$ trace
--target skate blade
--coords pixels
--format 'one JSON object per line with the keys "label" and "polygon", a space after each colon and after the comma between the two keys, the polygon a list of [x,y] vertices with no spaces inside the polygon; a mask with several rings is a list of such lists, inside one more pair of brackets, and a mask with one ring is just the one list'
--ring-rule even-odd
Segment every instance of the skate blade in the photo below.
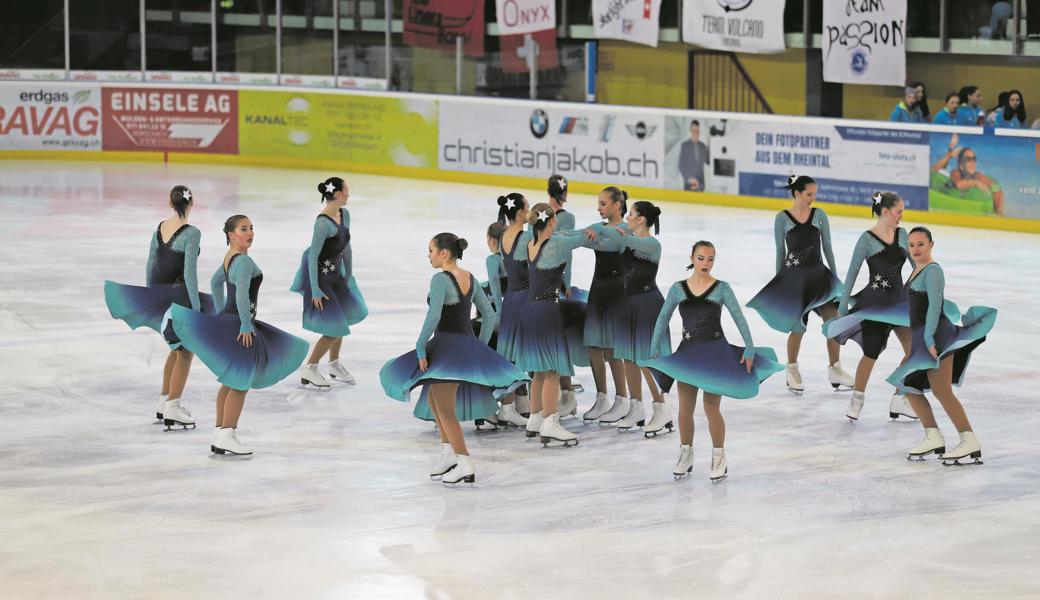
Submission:
{"label": "skate blade", "polygon": [[850,423],[854,423],[858,421],[858,417],[856,417],[846,414],[846,418],[849,419]]}
{"label": "skate blade", "polygon": [[674,431],[673,424],[672,422],[668,422],[661,429],[654,431],[645,431],[644,434],[645,438],[655,437],[659,435],[663,435]]}
{"label": "skate blade", "polygon": [[981,458],[981,452],[977,451],[965,456],[954,458],[949,458],[941,457],[944,466],[959,466],[980,465],[984,464]]}
{"label": "skate blade", "polygon": [[687,469],[686,473],[675,473],[673,470],[673,476],[675,481],[677,481],[690,477],[692,472],[692,466]]}
{"label": "skate blade", "polygon": [[163,424],[166,428],[164,431],[168,432],[173,431],[175,425],[179,425],[181,428],[181,430],[194,429],[197,427],[194,423],[185,423],[177,421],[170,419],[163,419]]}
{"label": "skate blade", "polygon": [[218,455],[232,457],[247,457],[252,456],[252,452],[241,453],[237,453],[230,450],[217,447],[211,447],[214,453]]}
{"label": "skate blade", "polygon": [[538,436],[538,432],[528,430],[524,432],[527,438],[533,438]]}
{"label": "skate blade", "polygon": [[841,384],[831,383],[834,392],[841,392],[852,391],[854,387]]}
{"label": "skate blade", "polygon": [[459,480],[453,481],[446,481],[442,480],[442,484],[448,487],[452,487],[456,486],[461,483],[470,484],[474,484],[476,479],[474,475],[468,475]]}
{"label": "skate blade", "polygon": [[332,386],[328,385],[323,385],[309,381],[309,380],[301,378],[301,384],[305,387],[310,385],[315,387],[319,389],[328,389]]}
{"label": "skate blade", "polygon": [[352,385],[356,385],[356,379],[353,378],[349,379],[341,379],[334,375],[330,374],[330,378],[331,378],[341,383]]}
{"label": "skate blade", "polygon": [[711,483],[713,484],[717,484],[728,478],[728,474],[725,474],[721,476],[716,478],[711,478]]}
{"label": "skate blade", "polygon": [[579,394],[584,392],[584,387],[580,384],[573,384],[571,390],[573,392],[576,394]]}
{"label": "skate blade", "polygon": [[804,393],[804,389],[801,390],[789,387],[788,386],[788,391],[793,394],[798,396],[802,396]]}
{"label": "skate blade", "polygon": [[896,421],[901,417],[904,417],[908,419],[914,420],[918,420],[918,417],[905,414],[901,413],[890,412],[889,416],[891,420]]}
{"label": "skate blade", "polygon": [[576,446],[578,445],[578,439],[570,440],[562,440],[541,436],[540,441],[544,448],[548,448],[551,442],[560,442],[564,448]]}

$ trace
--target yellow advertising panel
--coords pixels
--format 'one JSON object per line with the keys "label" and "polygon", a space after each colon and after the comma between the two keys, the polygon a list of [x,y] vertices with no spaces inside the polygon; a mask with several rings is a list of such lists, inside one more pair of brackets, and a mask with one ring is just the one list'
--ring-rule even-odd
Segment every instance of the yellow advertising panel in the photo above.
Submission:
{"label": "yellow advertising panel", "polygon": [[395,98],[375,96],[301,92],[263,91],[241,90],[239,94],[239,154],[246,156],[266,156],[348,161],[358,163],[437,168],[438,108],[436,100]]}

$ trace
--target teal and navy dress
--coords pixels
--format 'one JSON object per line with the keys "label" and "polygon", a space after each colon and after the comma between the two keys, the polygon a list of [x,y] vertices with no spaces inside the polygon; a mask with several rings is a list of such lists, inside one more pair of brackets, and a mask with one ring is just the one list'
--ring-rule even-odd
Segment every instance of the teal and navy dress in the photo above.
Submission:
{"label": "teal and navy dress", "polygon": [[[184,347],[195,354],[217,377],[218,382],[232,389],[244,391],[272,386],[297,370],[306,358],[309,346],[306,341],[256,319],[258,294],[264,276],[256,264],[246,253],[232,256],[226,269],[220,264],[210,281],[215,304],[223,309],[216,315],[206,315],[175,304],[170,311],[170,322],[174,333],[182,342]],[[253,333],[251,347],[244,347],[237,337],[243,333]],[[224,295],[226,285],[226,302]]]}
{"label": "teal and navy dress", "polygon": [[[944,300],[945,281],[942,268],[936,263],[930,263],[913,276],[907,284],[908,294],[910,326],[912,331],[912,347],[910,355],[886,380],[903,392],[923,394],[931,388],[927,374],[929,370],[937,369],[941,360],[952,355],[953,359],[952,385],[960,386],[972,351],[982,343],[995,323],[997,311],[991,307],[977,306],[969,308],[960,319],[961,325],[953,324],[959,312],[951,302]],[[940,358],[934,359],[928,349],[934,346]]]}
{"label": "teal and navy dress", "polygon": [[589,226],[597,235],[597,243],[591,247],[595,250],[595,263],[593,276],[588,293],[586,315],[584,326],[584,344],[590,348],[613,349],[615,342],[615,332],[621,307],[625,298],[624,278],[621,265],[621,255],[615,249],[609,250],[600,248],[604,240],[613,240],[616,244],[621,235],[614,226],[602,222]]}
{"label": "teal and navy dress", "polygon": [[[501,314],[503,293],[509,286],[501,254],[489,254],[485,261],[489,280],[481,283],[480,287],[491,303],[494,311],[499,315]],[[474,334],[479,336],[483,320],[482,316],[478,315],[471,320]],[[497,325],[488,342],[490,348],[497,348],[498,338],[498,329]]]}
{"label": "teal and navy dress", "polygon": [[572,351],[573,342],[568,339],[568,330],[573,328],[576,321],[584,321],[586,315],[571,303],[561,299],[564,271],[574,249],[588,244],[582,232],[571,231],[555,233],[537,247],[535,256],[529,259],[529,288],[526,306],[521,314],[515,342],[514,363],[525,372],[555,372],[562,376],[574,376],[574,364],[580,364],[581,358]]}
{"label": "teal and navy dress", "polygon": [[[487,417],[497,411],[496,399],[510,393],[529,379],[527,375],[487,345],[498,319],[486,295],[478,287],[475,278],[470,276],[470,290],[465,294],[452,273],[442,271],[435,274],[431,280],[428,298],[428,311],[414,350],[388,361],[380,371],[380,381],[386,396],[406,403],[412,388],[423,387],[423,393],[414,413],[419,419],[434,420],[425,399],[426,386],[438,383],[456,382],[460,384],[456,396],[456,416],[461,421]],[[474,304],[483,317],[480,339],[472,331],[470,317]],[[428,368],[425,373],[420,370],[418,360],[427,358]]]}
{"label": "teal and navy dress", "polygon": [[[162,241],[161,222],[151,240],[146,268],[146,283],[145,287],[121,284],[106,280],[104,284],[105,301],[112,317],[124,321],[133,329],[144,326],[163,333],[163,317],[170,307],[175,304],[211,314],[215,312],[212,296],[199,293],[197,279],[197,261],[200,251],[201,232],[196,227],[186,224],[180,227],[167,241]],[[170,345],[174,349],[180,347],[180,343],[174,340]]]}
{"label": "teal and navy dress", "polygon": [[527,245],[531,238],[529,231],[521,231],[517,235],[510,250],[505,252],[503,243],[500,251],[507,276],[508,288],[504,291],[499,324],[497,350],[502,356],[515,363],[517,332],[520,322],[520,317],[528,301],[529,279]]}
{"label": "teal and navy dress", "polygon": [[[668,323],[677,306],[683,322],[682,339],[676,351],[666,356],[656,356],[638,364],[650,368],[663,391],[669,391],[673,382],[678,381],[717,395],[740,399],[751,398],[758,394],[760,383],[775,373],[784,370],[784,366],[778,363],[775,352],[769,347],[754,347],[750,331],[734,294],[728,283],[718,280],[700,295],[695,295],[689,288],[686,280],[681,280],[671,287],[654,327],[652,344],[655,349],[668,342],[660,340],[668,335]],[[724,305],[736,324],[745,345],[741,347],[729,344],[721,327],[721,313]],[[745,365],[740,362],[742,358],[752,359],[752,370],[749,374]]]}
{"label": "teal and navy dress", "polygon": [[[842,284],[835,275],[836,267],[831,245],[829,221],[824,211],[813,207],[806,222],[798,222],[789,211],[785,210],[777,214],[774,224],[776,248],[776,276],[746,305],[756,310],[767,324],[775,330],[786,333],[805,333],[809,312],[820,310],[821,306],[834,303],[842,295]],[[826,256],[827,266],[822,262]]]}
{"label": "teal and navy dress", "polygon": [[[565,322],[567,326],[566,335],[574,366],[591,366],[591,361],[584,340],[584,326],[587,310],[588,291],[572,286],[572,257],[568,257],[563,276],[563,285],[561,289],[561,306],[565,313]],[[555,232],[575,232],[575,218],[573,214],[562,208],[554,214],[557,222]],[[569,298],[565,292],[570,291]]]}
{"label": "teal and navy dress", "polygon": [[[340,208],[341,220],[338,224],[326,214],[319,214],[315,222],[310,246],[303,254],[300,266],[290,289],[303,295],[303,328],[322,335],[332,337],[344,337],[350,333],[350,327],[366,318],[368,310],[352,272],[352,253],[350,243],[350,216],[347,208]],[[312,299],[326,296],[321,311],[313,305]]]}
{"label": "teal and navy dress", "polygon": [[[856,245],[839,304],[839,316],[825,323],[823,329],[826,336],[843,344],[851,338],[862,347],[864,356],[876,360],[887,344],[887,340],[892,329],[898,326],[905,327],[909,325],[908,307],[902,276],[902,268],[908,259],[907,232],[901,227],[896,230],[893,242],[887,244],[871,231],[865,231],[860,237]],[[849,296],[864,260],[868,265],[869,278],[865,287],[855,296]]]}

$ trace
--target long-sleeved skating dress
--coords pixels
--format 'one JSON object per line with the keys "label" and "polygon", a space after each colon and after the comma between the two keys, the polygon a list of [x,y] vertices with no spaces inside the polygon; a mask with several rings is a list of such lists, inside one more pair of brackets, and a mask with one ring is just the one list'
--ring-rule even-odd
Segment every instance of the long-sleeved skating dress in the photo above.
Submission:
{"label": "long-sleeved skating dress", "polygon": [[[162,241],[161,222],[151,240],[146,269],[146,283],[144,287],[117,283],[107,280],[104,284],[105,301],[112,317],[125,321],[133,330],[143,325],[163,334],[163,317],[170,307],[175,304],[212,314],[216,311],[211,295],[199,293],[197,279],[197,261],[200,251],[201,232],[196,227],[186,224],[179,228],[167,241]],[[180,347],[180,342],[167,340],[172,349]]]}
{"label": "long-sleeved skating dress", "polygon": [[[210,281],[216,305],[223,307],[219,314],[207,315],[175,305],[171,308],[170,320],[174,334],[182,341],[184,347],[195,354],[217,377],[218,382],[236,390],[258,389],[272,386],[297,370],[307,355],[309,344],[304,340],[256,319],[258,294],[264,276],[256,264],[247,254],[236,254],[230,258],[227,269],[220,265]],[[252,345],[246,348],[237,338],[241,333],[253,333]],[[226,302],[223,296],[226,285]]]}
{"label": "long-sleeved skating dress", "polygon": [[[908,308],[901,270],[908,259],[907,242],[908,237],[904,228],[898,228],[891,243],[886,243],[871,231],[865,231],[860,237],[856,245],[839,304],[839,316],[824,323],[823,330],[825,335],[843,344],[851,338],[862,347],[865,356],[876,360],[887,344],[888,337],[894,326],[909,326]],[[849,297],[864,260],[868,265],[869,279],[865,287],[854,296]]]}
{"label": "long-sleeved skating dress", "polygon": [[[786,333],[805,333],[809,313],[837,300],[841,296],[843,288],[835,274],[836,268],[831,243],[829,221],[824,211],[813,206],[806,222],[798,222],[789,211],[785,210],[777,214],[774,225],[776,248],[776,276],[746,305],[756,310],[766,323],[775,330]],[[827,266],[822,262],[825,255]]]}
{"label": "long-sleeved skating dress", "polygon": [[[886,380],[901,391],[922,394],[931,389],[927,374],[928,370],[939,368],[940,361],[948,356],[953,355],[952,384],[959,387],[962,383],[971,352],[983,342],[995,323],[997,313],[996,309],[983,306],[974,306],[968,309],[960,319],[961,325],[956,325],[948,315],[960,312],[948,301],[944,301],[945,278],[942,268],[936,263],[931,263],[922,269],[907,283],[910,325],[913,334],[911,355]],[[932,357],[928,349],[934,346],[939,356],[938,360]]]}
{"label": "long-sleeved skating dress", "polygon": [[573,250],[586,244],[585,237],[579,232],[556,233],[537,248],[535,256],[529,260],[529,284],[528,301],[520,316],[514,360],[518,367],[527,372],[555,372],[563,376],[574,376],[575,355],[571,352],[567,332],[572,320],[584,320],[585,314],[567,307],[567,302],[560,298],[563,282],[563,273]]}
{"label": "long-sleeved skating dress", "polygon": [[[456,396],[456,416],[461,421],[483,418],[497,411],[496,399],[510,393],[529,379],[527,375],[487,345],[497,318],[486,295],[477,287],[475,278],[470,276],[470,289],[465,294],[452,273],[438,272],[431,279],[428,300],[428,312],[414,350],[388,361],[380,371],[380,380],[384,391],[390,398],[406,402],[412,389],[437,383],[456,382],[460,384]],[[473,333],[469,317],[475,304],[483,319],[480,339]],[[417,417],[429,420],[433,417],[428,408],[416,412]],[[423,358],[429,360],[426,373],[419,370],[418,361]]]}
{"label": "long-sleeved skating dress", "polygon": [[601,249],[605,240],[616,240],[622,236],[613,225],[598,223],[587,227],[596,233],[597,241],[592,247],[595,252],[595,263],[593,276],[588,293],[586,315],[584,326],[584,344],[590,348],[613,349],[615,342],[615,331],[618,321],[618,314],[624,301],[624,278],[621,266],[621,254],[615,249],[609,250]]}
{"label": "long-sleeved skating dress", "polygon": [[504,292],[499,322],[497,350],[502,356],[515,363],[517,331],[520,321],[519,317],[528,301],[529,282],[527,245],[531,238],[529,231],[521,231],[516,237],[509,251],[502,249],[501,253],[508,281],[508,289]]}
{"label": "long-sleeved skating dress", "polygon": [[[567,340],[572,359],[575,366],[591,366],[591,361],[584,340],[584,324],[586,316],[588,291],[572,286],[572,271],[573,257],[568,257],[563,276],[563,284],[561,288],[561,306],[565,314],[566,332]],[[562,208],[556,212],[555,218],[557,222],[556,232],[575,232],[575,219],[574,214]],[[570,294],[568,298],[566,291]]]}
{"label": "long-sleeved skating dress", "polygon": [[[777,362],[776,353],[769,347],[754,347],[749,328],[729,283],[718,280],[700,295],[695,295],[689,288],[686,279],[673,284],[657,319],[653,335],[653,347],[659,347],[660,338],[667,335],[667,326],[673,312],[678,307],[683,323],[682,339],[676,351],[667,356],[653,358],[639,364],[651,369],[662,390],[668,391],[674,381],[682,382],[707,392],[737,399],[746,399],[758,395],[760,383],[786,367]],[[724,305],[736,324],[745,345],[741,347],[729,344],[721,327],[721,313]],[[740,361],[743,357],[753,359],[751,374]]]}
{"label": "long-sleeved skating dress", "polygon": [[[347,208],[340,208],[341,220],[338,224],[326,214],[319,214],[315,222],[310,246],[303,254],[300,266],[290,289],[303,295],[303,328],[328,337],[344,337],[350,333],[350,326],[358,323],[368,316],[368,309],[352,272],[352,253],[350,243],[350,216]],[[313,305],[312,300],[323,296],[327,298],[321,311]]]}
{"label": "long-sleeved skating dress", "polygon": [[[490,301],[497,315],[501,316],[503,294],[508,288],[508,279],[503,262],[502,256],[498,254],[490,254],[486,259],[486,265],[488,276],[488,280],[482,283],[480,287]],[[474,334],[479,336],[483,318],[480,314],[471,320]],[[497,348],[499,324],[495,329],[490,338],[488,343],[491,348]],[[500,319],[496,322],[501,324]]]}

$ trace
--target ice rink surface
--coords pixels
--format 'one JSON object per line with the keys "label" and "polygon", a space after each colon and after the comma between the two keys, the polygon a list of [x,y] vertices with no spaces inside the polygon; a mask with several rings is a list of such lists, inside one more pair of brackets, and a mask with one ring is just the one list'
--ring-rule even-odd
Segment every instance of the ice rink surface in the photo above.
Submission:
{"label": "ice rink surface", "polygon": [[[208,451],[217,383],[197,360],[184,399],[201,425],[196,431],[166,433],[152,423],[166,347],[156,333],[111,320],[102,298],[103,279],[142,285],[149,239],[167,213],[169,187],[188,184],[197,199],[191,219],[203,232],[199,271],[203,292],[225,249],[220,227],[230,214],[247,213],[257,229],[252,255],[265,274],[258,317],[313,342],[316,336],[300,328],[301,297],[288,290],[320,205],[316,184],[331,173],[187,165],[0,162],[0,594],[3,598],[866,598],[1037,597],[1040,593],[1040,462],[1033,450],[1038,438],[1040,236],[934,226],[936,259],[946,269],[947,297],[961,306],[988,305],[1000,310],[995,330],[975,353],[960,395],[982,443],[985,465],[960,468],[906,461],[904,452],[923,436],[918,423],[888,420],[889,387],[883,381],[900,359],[895,339],[877,364],[861,421],[851,425],[843,416],[850,394],[830,391],[819,321],[811,321],[800,361],[808,392],[800,398],[785,392],[782,373],[768,380],[755,400],[724,400],[730,478],[715,486],[708,481],[711,443],[699,408],[693,477],[676,483],[670,474],[678,453],[678,433],[652,439],[564,419],[582,438],[578,448],[546,450],[515,431],[474,434],[465,426],[479,481],[470,489],[447,489],[426,475],[439,446],[432,426],[412,418],[411,407],[383,396],[377,374],[384,361],[413,348],[425,311],[428,280],[427,241],[438,231],[454,231],[472,242],[462,264],[484,280],[484,229],[496,217],[498,188],[348,174],[355,273],[372,313],[344,342],[345,358],[359,385],[336,385],[331,392],[302,390],[294,378],[249,394],[238,434],[257,453],[250,460],[213,457]],[[715,275],[729,282],[744,303],[773,276],[773,216],[770,212],[663,203],[661,289],[685,276],[691,242],[709,238],[719,247]],[[835,252],[843,278],[857,237],[870,220],[831,217]],[[772,346],[783,358],[786,338],[747,311],[756,344]],[[574,196],[569,205],[580,226],[596,221],[592,196]],[[595,400],[591,375],[580,369],[579,415]],[[575,285],[588,286],[591,252],[577,251]],[[858,346],[848,345],[842,360],[851,373],[860,357]],[[943,415],[939,419],[949,443],[957,434]],[[729,317],[723,319],[729,339],[739,339]]]}

